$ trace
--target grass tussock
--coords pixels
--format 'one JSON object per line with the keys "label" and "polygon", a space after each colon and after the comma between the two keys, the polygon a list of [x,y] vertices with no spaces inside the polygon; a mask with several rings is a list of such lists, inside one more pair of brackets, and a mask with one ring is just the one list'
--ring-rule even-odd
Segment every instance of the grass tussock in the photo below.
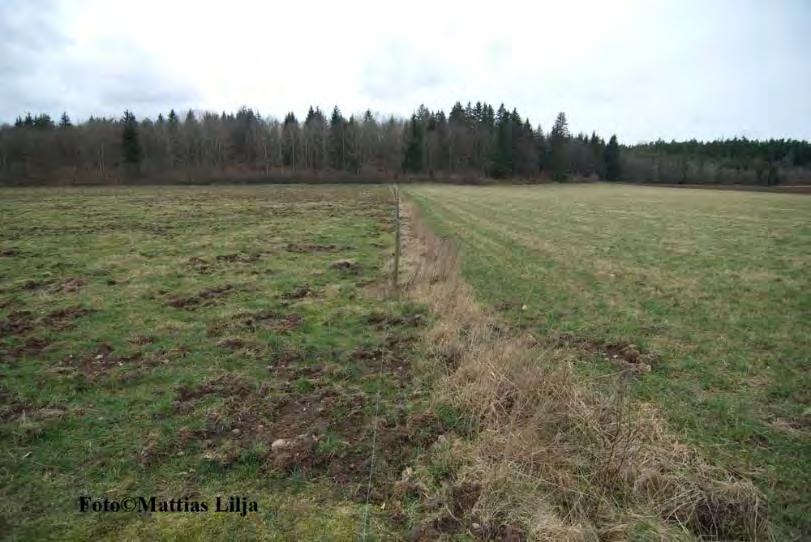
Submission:
{"label": "grass tussock", "polygon": [[516,529],[528,538],[541,540],[670,539],[771,539],[771,531],[766,504],[752,482],[709,464],[693,449],[676,440],[652,406],[631,401],[626,387],[631,373],[620,373],[614,378],[588,381],[575,373],[573,365],[578,349],[534,338],[529,333],[513,331],[479,305],[459,273],[457,254],[450,243],[437,237],[418,221],[414,207],[404,209],[404,252],[408,294],[425,303],[440,317],[426,338],[429,361],[444,368],[434,400],[464,413],[473,439],[463,450],[455,487],[477,487],[476,496],[464,512],[475,529],[490,529],[492,536],[504,536],[503,528]]}

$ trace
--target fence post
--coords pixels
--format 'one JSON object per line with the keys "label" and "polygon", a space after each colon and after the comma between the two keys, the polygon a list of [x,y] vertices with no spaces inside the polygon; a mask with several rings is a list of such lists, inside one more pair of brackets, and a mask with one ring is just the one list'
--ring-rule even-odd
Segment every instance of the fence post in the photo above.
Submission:
{"label": "fence post", "polygon": [[400,215],[400,195],[399,184],[395,184],[392,188],[392,192],[395,200],[394,216],[395,228],[395,244],[394,259],[392,283],[394,294],[399,299],[399,265],[401,249],[401,238]]}

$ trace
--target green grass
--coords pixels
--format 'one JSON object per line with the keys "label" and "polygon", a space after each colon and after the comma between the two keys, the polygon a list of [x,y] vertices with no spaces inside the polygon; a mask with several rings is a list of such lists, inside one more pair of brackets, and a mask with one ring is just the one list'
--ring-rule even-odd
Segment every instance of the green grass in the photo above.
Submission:
{"label": "green grass", "polygon": [[[390,485],[427,442],[405,438],[413,415],[425,416],[426,383],[411,366],[419,326],[373,323],[404,321],[424,309],[406,302],[394,303],[369,294],[370,286],[385,280],[383,269],[392,249],[389,194],[384,188],[283,187],[38,189],[3,189],[0,195],[0,531],[19,540],[256,538],[269,539],[355,538],[362,525],[375,394],[381,392],[381,452],[387,461],[376,466],[370,533],[377,537],[401,536],[409,529],[389,495]],[[196,514],[78,513],[80,495],[117,499],[136,496],[212,501],[219,495],[240,495],[259,502],[258,514]],[[311,446],[303,439],[299,456],[281,456],[270,447],[277,438],[293,439],[300,434],[320,439]],[[388,366],[405,368],[377,375],[381,351]],[[346,267],[331,265],[339,259],[354,260]]]}
{"label": "green grass", "polygon": [[[535,187],[476,187],[420,186],[407,189],[426,220],[439,234],[455,239],[462,253],[463,273],[482,301],[503,311],[508,318],[545,338],[565,333],[595,344],[614,342],[632,343],[656,358],[651,372],[635,380],[634,390],[639,400],[655,402],[678,434],[702,450],[707,458],[754,479],[768,497],[778,539],[811,537],[811,509],[808,489],[811,485],[811,363],[811,279],[811,197],[760,193],[599,185],[556,185]],[[612,369],[610,365],[584,352],[583,376]]]}

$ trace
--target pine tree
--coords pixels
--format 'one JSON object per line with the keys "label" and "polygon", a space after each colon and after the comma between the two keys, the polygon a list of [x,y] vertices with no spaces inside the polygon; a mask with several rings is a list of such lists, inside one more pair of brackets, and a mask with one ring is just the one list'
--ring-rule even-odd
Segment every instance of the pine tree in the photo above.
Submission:
{"label": "pine tree", "polygon": [[61,128],[67,128],[72,127],[72,124],[70,119],[66,112],[63,112],[62,116],[61,114],[59,126]]}
{"label": "pine tree", "polygon": [[619,180],[621,174],[620,151],[616,135],[612,135],[605,149],[604,159],[605,163],[605,175],[607,180],[614,181]]}
{"label": "pine tree", "polygon": [[138,130],[138,125],[135,116],[128,110],[126,110],[122,119],[123,128],[122,135],[122,152],[125,164],[127,164],[131,172],[138,172],[142,156],[142,151],[139,139]]}

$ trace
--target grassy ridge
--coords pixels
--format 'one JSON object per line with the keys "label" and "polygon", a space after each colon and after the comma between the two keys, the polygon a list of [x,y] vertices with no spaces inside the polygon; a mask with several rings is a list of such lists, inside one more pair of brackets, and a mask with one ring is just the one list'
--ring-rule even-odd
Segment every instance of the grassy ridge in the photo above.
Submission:
{"label": "grassy ridge", "polygon": [[[685,439],[700,446],[709,458],[743,473],[751,473],[769,498],[779,538],[807,536],[811,531],[807,488],[811,483],[811,468],[801,459],[810,455],[809,408],[811,334],[807,323],[811,308],[807,270],[811,261],[811,199],[787,195],[680,190],[623,186],[592,185],[529,187],[420,187],[408,189],[429,224],[438,232],[456,239],[462,251],[463,274],[484,301],[503,310],[513,321],[550,337],[570,337],[587,344],[632,343],[653,360],[652,371],[634,383],[638,398],[656,403]],[[583,364],[584,375],[612,369],[597,349]]]}
{"label": "grassy ridge", "polygon": [[[226,187],[220,188],[120,188],[55,190],[3,189],[0,201],[0,479],[0,530],[18,539],[226,538],[311,539],[327,532],[338,539],[355,539],[362,525],[376,393],[381,392],[379,450],[372,495],[371,532],[386,538],[407,528],[389,502],[393,481],[426,443],[437,436],[439,421],[424,411],[419,377],[411,371],[412,343],[426,319],[416,304],[387,302],[365,294],[369,286],[380,281],[392,242],[388,193],[380,188]],[[115,498],[134,496],[213,501],[217,495],[236,495],[259,501],[259,514],[78,514],[79,495]],[[287,438],[287,446],[275,451],[273,442]],[[386,372],[377,373],[382,356]]]}

